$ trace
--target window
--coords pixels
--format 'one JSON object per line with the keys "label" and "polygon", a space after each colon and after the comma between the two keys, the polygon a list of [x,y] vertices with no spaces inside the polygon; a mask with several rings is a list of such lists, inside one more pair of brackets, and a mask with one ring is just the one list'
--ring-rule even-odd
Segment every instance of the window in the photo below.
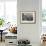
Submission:
{"label": "window", "polygon": [[42,32],[45,33],[46,31],[46,0],[42,0]]}
{"label": "window", "polygon": [[46,0],[42,0],[42,24],[43,26],[46,25]]}
{"label": "window", "polygon": [[6,0],[4,1],[0,1],[0,17],[3,17],[7,23],[8,22],[9,22],[13,24],[16,24],[17,27],[17,0]]}
{"label": "window", "polygon": [[0,0],[0,17],[3,16],[4,16],[4,2],[1,2]]}

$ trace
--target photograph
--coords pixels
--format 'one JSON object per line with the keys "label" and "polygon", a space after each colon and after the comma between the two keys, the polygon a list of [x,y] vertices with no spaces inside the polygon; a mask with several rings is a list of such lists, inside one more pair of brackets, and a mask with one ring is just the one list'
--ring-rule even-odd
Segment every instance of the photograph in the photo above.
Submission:
{"label": "photograph", "polygon": [[36,19],[36,12],[32,11],[34,12],[21,12],[21,23],[35,23]]}

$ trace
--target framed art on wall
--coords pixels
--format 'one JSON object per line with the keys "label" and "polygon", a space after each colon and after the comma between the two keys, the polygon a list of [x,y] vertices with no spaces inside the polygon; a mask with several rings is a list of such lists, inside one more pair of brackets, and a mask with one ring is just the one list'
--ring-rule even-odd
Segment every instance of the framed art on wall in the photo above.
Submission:
{"label": "framed art on wall", "polygon": [[21,19],[21,23],[33,23],[31,24],[36,23],[36,12],[34,11],[30,11],[32,12],[21,12],[21,17],[20,15]]}

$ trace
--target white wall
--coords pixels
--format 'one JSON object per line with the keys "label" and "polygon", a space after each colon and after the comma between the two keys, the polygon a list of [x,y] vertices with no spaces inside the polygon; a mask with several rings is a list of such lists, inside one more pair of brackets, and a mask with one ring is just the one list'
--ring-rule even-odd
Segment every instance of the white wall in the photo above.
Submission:
{"label": "white wall", "polygon": [[[17,8],[18,14],[17,12],[18,22],[17,20],[18,28],[18,39],[29,39],[30,41],[33,45],[34,46],[39,46],[40,44],[40,36],[41,32],[40,28],[41,24],[41,11],[42,7],[41,9],[42,5],[41,6],[42,2],[41,0],[18,0],[17,2],[17,6],[18,10]],[[34,24],[21,24],[20,22],[20,18],[21,14],[20,16],[20,11],[36,11],[36,23]]]}

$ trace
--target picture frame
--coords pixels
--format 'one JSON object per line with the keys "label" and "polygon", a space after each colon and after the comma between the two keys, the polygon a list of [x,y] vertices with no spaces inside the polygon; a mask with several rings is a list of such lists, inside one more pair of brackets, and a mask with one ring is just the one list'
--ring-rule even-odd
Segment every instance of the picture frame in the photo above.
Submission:
{"label": "picture frame", "polygon": [[22,11],[20,16],[21,18],[20,17],[20,22],[24,24],[24,23],[28,24],[28,23],[32,24],[36,23],[36,11],[29,11],[31,12],[26,11]]}

